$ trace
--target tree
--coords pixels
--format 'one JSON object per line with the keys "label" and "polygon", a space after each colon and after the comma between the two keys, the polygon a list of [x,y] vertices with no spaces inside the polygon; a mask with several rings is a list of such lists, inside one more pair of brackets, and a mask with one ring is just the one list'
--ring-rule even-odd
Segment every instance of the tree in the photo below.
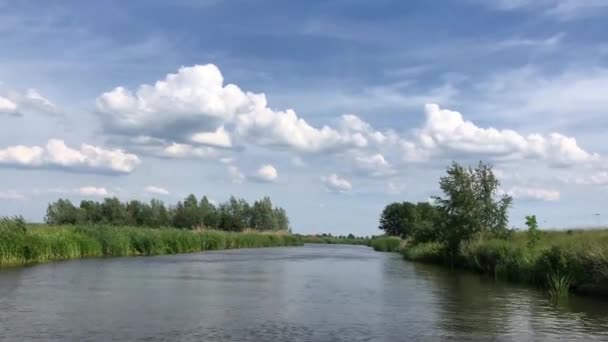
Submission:
{"label": "tree", "polygon": [[195,195],[191,194],[185,198],[183,203],[179,201],[174,211],[173,223],[175,227],[184,228],[192,228],[203,223],[203,220],[201,215],[201,211],[199,210],[198,201]]}
{"label": "tree", "polygon": [[418,219],[417,206],[410,202],[403,202],[401,203],[392,203],[386,206],[381,215],[379,228],[389,235],[399,236],[403,238],[409,237],[414,231]]}
{"label": "tree", "polygon": [[500,183],[494,175],[491,166],[480,162],[477,168],[473,169],[464,167],[455,162],[447,170],[447,175],[440,179],[440,188],[446,197],[435,197],[440,214],[442,224],[438,238],[443,243],[452,259],[452,264],[462,241],[466,241],[479,234],[497,235],[507,231],[508,211],[513,199],[507,195],[498,196],[498,190]]}
{"label": "tree", "polygon": [[87,200],[83,200],[80,204],[81,219],[83,223],[96,224],[103,222],[104,217],[102,212],[100,203],[93,201]]}
{"label": "tree", "polygon": [[219,209],[220,213],[220,229],[230,231],[241,231],[248,227],[250,220],[250,211],[249,204],[245,200],[241,199],[237,200],[233,195],[227,202],[221,204]]}
{"label": "tree", "polygon": [[439,228],[441,224],[441,217],[437,207],[428,202],[419,202],[416,206],[417,216],[417,220],[413,228],[412,234],[413,241],[416,243],[421,243],[437,241],[439,232]]}
{"label": "tree", "polygon": [[126,208],[126,205],[121,202],[115,197],[111,198],[105,198],[103,203],[101,205],[101,211],[105,222],[109,224],[116,225],[124,225],[128,223],[128,216]]}
{"label": "tree", "polygon": [[251,220],[250,224],[251,228],[258,230],[278,230],[278,218],[273,209],[271,201],[269,197],[265,197],[261,200],[255,201],[251,209]]}
{"label": "tree", "polygon": [[201,215],[204,226],[208,228],[217,229],[219,226],[220,217],[217,209],[208,199],[205,195],[204,195],[199,204],[200,215]]}
{"label": "tree", "polygon": [[72,224],[77,224],[80,220],[80,214],[79,209],[72,204],[68,199],[59,199],[58,201],[50,204],[47,208],[45,219],[46,223],[51,225]]}
{"label": "tree", "polygon": [[277,223],[277,230],[286,231],[291,231],[290,222],[285,209],[281,207],[280,207],[273,209],[274,213],[274,216]]}
{"label": "tree", "polygon": [[165,206],[163,202],[155,199],[151,199],[150,204],[151,216],[150,223],[151,227],[167,227],[171,226],[171,220],[169,212]]}

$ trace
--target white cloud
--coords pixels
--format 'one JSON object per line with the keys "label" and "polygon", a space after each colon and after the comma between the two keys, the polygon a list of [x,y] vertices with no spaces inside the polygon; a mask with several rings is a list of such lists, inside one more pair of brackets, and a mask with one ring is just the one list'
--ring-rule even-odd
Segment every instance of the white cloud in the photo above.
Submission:
{"label": "white cloud", "polygon": [[[97,106],[107,129],[113,133],[134,134],[163,140],[174,141],[178,144],[189,142],[227,148],[234,146],[235,139],[263,146],[286,148],[304,152],[320,152],[365,147],[372,143],[379,143],[386,139],[383,133],[374,131],[371,126],[353,115],[342,116],[341,127],[335,128],[325,125],[319,128],[311,125],[293,110],[274,110],[268,107],[265,94],[261,93],[244,92],[237,86],[232,84],[224,85],[224,79],[219,69],[213,64],[180,68],[176,74],[168,74],[164,80],[157,81],[154,85],[141,85],[134,93],[120,86],[109,92],[104,93],[97,98]],[[229,132],[226,127],[234,127],[234,132]]]}
{"label": "white cloud", "polygon": [[278,177],[278,173],[275,167],[269,164],[268,164],[261,166],[257,171],[255,177],[257,180],[265,182],[275,182]]}
{"label": "white cloud", "polygon": [[5,200],[22,200],[26,198],[24,195],[17,191],[13,190],[9,190],[7,191],[0,191],[0,199]]}
{"label": "white cloud", "polygon": [[8,92],[6,95],[0,96],[0,114],[8,114],[20,116],[27,112],[37,112],[55,114],[57,113],[57,109],[55,105],[46,98],[41,95],[36,89],[28,89],[25,93],[21,93],[13,91]]}
{"label": "white cloud", "polygon": [[195,147],[188,144],[183,144],[173,143],[170,145],[165,147],[161,152],[161,156],[172,158],[190,158],[211,159],[219,157],[219,152],[215,149],[211,147]]}
{"label": "white cloud", "polygon": [[544,48],[552,48],[558,46],[562,41],[565,35],[564,33],[559,33],[544,39],[517,38],[509,39],[498,42],[493,49],[500,50],[511,48],[529,48],[533,47]]}
{"label": "white cloud", "polygon": [[231,84],[223,85],[223,77],[219,69],[212,64],[180,68],[176,74],[168,74],[164,80],[159,80],[154,85],[142,84],[135,93],[122,87],[118,87],[111,91],[104,93],[97,98],[97,106],[108,127],[112,129],[131,131],[141,131],[162,136],[171,135],[167,130],[184,130],[217,127],[217,123],[230,120],[239,112],[247,111],[252,104],[251,97],[256,95],[242,92],[236,85]]}
{"label": "white cloud", "polygon": [[228,148],[232,146],[232,141],[230,136],[225,130],[224,126],[220,126],[216,131],[212,132],[200,132],[195,134],[191,137],[191,141],[196,143],[210,145],[212,146]]}
{"label": "white cloud", "polygon": [[391,175],[395,173],[395,171],[392,167],[386,160],[382,154],[377,153],[372,155],[361,155],[355,157],[355,168],[362,173],[375,177],[382,177]]}
{"label": "white cloud", "polygon": [[542,188],[538,187],[513,187],[508,189],[504,189],[500,192],[507,194],[511,196],[515,199],[530,200],[553,201],[559,201],[561,196],[558,190]]}
{"label": "white cloud", "polygon": [[17,104],[10,100],[10,99],[0,96],[0,114],[5,114],[18,115],[18,108]]}
{"label": "white cloud", "polygon": [[572,183],[582,185],[598,185],[602,186],[604,185],[608,185],[608,171],[598,171],[586,177],[578,177],[572,180],[568,179],[565,181],[568,183]]}
{"label": "white cloud", "polygon": [[162,187],[150,185],[145,187],[144,190],[147,193],[161,195],[169,195],[170,193],[168,190]]}
{"label": "white cloud", "polygon": [[429,104],[425,106],[426,118],[425,124],[416,133],[418,148],[430,155],[445,153],[472,155],[481,155],[489,157],[508,159],[520,159],[527,158],[544,160],[554,166],[568,166],[598,160],[600,155],[588,152],[579,147],[575,138],[565,136],[558,133],[552,133],[547,136],[536,134],[523,135],[513,130],[505,129],[501,130],[493,128],[480,128],[470,121],[466,121],[459,112],[443,109],[435,104]]}
{"label": "white cloud", "polygon": [[233,165],[229,165],[227,168],[229,174],[233,183],[238,184],[242,184],[245,179],[245,177],[241,171],[237,167]]}
{"label": "white cloud", "polygon": [[119,149],[106,149],[86,144],[82,144],[79,149],[74,149],[66,146],[63,140],[55,139],[50,139],[46,146],[26,146],[22,145],[12,146],[0,150],[0,165],[18,167],[35,168],[56,167],[70,170],[88,172],[130,173],[141,161],[136,155],[127,153]]}
{"label": "white cloud", "polygon": [[86,186],[76,189],[77,193],[83,196],[100,197],[110,196],[109,195],[111,194],[103,187]]}
{"label": "white cloud", "polygon": [[332,174],[328,176],[321,176],[321,180],[329,191],[338,192],[347,192],[352,190],[352,186],[349,181],[341,177],[336,174]]}

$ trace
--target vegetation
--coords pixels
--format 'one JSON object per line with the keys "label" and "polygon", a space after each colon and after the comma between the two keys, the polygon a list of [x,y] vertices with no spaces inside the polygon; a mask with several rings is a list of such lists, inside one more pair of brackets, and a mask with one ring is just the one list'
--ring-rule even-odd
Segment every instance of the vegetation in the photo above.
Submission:
{"label": "vegetation", "polygon": [[357,245],[362,245],[369,246],[371,239],[368,237],[357,237],[350,233],[348,236],[334,236],[331,234],[324,233],[319,235],[295,235],[299,238],[305,243],[328,244],[334,244]]}
{"label": "vegetation", "polygon": [[508,212],[512,202],[510,197],[499,193],[500,183],[492,171],[492,167],[481,162],[474,170],[454,163],[447,169],[447,175],[442,177],[439,184],[444,196],[434,198],[434,205],[421,203],[415,204],[407,202],[389,204],[382,213],[380,220],[380,229],[391,235],[403,238],[406,242],[400,250],[406,259],[425,262],[442,263],[491,275],[498,279],[526,282],[544,287],[554,298],[563,298],[571,291],[608,295],[608,230],[556,232],[539,230],[536,216],[526,216],[526,232],[517,232],[507,228]]}
{"label": "vegetation", "polygon": [[288,231],[290,227],[286,211],[282,208],[273,207],[271,200],[267,197],[257,201],[250,205],[246,200],[233,197],[216,207],[205,197],[198,201],[195,195],[191,194],[174,206],[166,207],[164,203],[154,199],[147,203],[135,200],[122,202],[116,198],[106,198],[102,202],[88,201],[82,201],[78,207],[66,199],[61,199],[48,205],[45,221],[51,225],[99,225],[150,227],[154,228],[163,227],[185,228],[189,229],[198,228],[203,228],[227,231],[242,231],[246,229],[251,229],[263,231]]}
{"label": "vegetation", "polygon": [[189,230],[169,228],[158,229],[122,226],[78,225],[27,227],[21,218],[0,219],[0,266],[12,266],[61,260],[91,257],[150,255],[184,253],[223,249],[302,245],[301,239],[285,232],[262,232],[250,230],[242,232],[231,232],[212,230]]}

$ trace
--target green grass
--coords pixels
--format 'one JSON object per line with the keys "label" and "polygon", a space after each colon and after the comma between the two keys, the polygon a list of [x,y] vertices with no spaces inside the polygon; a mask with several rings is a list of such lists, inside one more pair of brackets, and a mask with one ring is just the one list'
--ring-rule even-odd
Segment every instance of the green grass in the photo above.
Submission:
{"label": "green grass", "polygon": [[199,231],[176,229],[154,229],[135,227],[90,226],[60,226],[56,227],[42,226],[31,227],[21,223],[3,219],[0,223],[0,267],[23,265],[61,260],[91,257],[102,257],[169,254],[198,252],[210,250],[302,245],[302,240],[287,233],[245,232],[241,233],[209,230]]}
{"label": "green grass", "polygon": [[370,241],[370,245],[375,251],[384,252],[395,252],[399,251],[402,246],[402,239],[395,237],[386,237],[382,236],[384,237],[379,237],[375,238]]}
{"label": "green grass", "polygon": [[[522,232],[515,233],[509,240],[484,240],[472,241],[461,246],[459,256],[455,262],[455,266],[493,276],[498,279],[534,284],[546,288],[554,297],[563,297],[571,291],[592,294],[608,293],[608,230],[575,230],[571,231],[544,231],[540,240],[532,248],[528,246],[526,233]],[[401,251],[407,260],[447,264],[444,251],[439,244],[430,244],[408,245]]]}
{"label": "green grass", "polygon": [[351,238],[343,236],[314,235],[296,235],[305,243],[330,244],[356,245],[360,245],[369,246],[371,239],[368,238],[358,237]]}

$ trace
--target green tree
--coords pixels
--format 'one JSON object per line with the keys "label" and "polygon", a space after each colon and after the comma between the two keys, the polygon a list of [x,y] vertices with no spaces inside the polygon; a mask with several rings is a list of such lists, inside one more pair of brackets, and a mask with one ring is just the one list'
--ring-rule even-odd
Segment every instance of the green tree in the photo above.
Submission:
{"label": "green tree", "polygon": [[455,162],[447,170],[447,175],[440,179],[440,188],[446,197],[435,197],[441,217],[441,225],[438,238],[445,246],[452,260],[452,264],[462,242],[468,240],[480,234],[498,235],[507,231],[508,211],[513,199],[507,195],[498,196],[499,182],[492,172],[492,167],[481,162],[476,169],[466,168]]}
{"label": "green tree", "polygon": [[81,218],[83,223],[96,224],[102,223],[104,219],[103,213],[102,212],[100,203],[95,201],[87,200],[83,200],[80,204]]}
{"label": "green tree", "polygon": [[410,202],[404,202],[400,203],[392,203],[386,206],[381,215],[379,229],[384,231],[388,235],[400,236],[400,237],[405,238],[409,237],[414,231],[417,223],[419,219],[416,205]]}
{"label": "green tree", "polygon": [[428,202],[420,202],[416,205],[417,219],[413,228],[412,234],[413,242],[418,243],[432,242],[438,240],[439,228],[441,224],[441,217],[438,208]]}
{"label": "green tree", "polygon": [[218,229],[220,219],[218,211],[216,207],[210,202],[206,196],[203,196],[199,204],[199,209],[202,220],[205,227],[213,229]]}
{"label": "green tree", "polygon": [[128,216],[125,204],[121,202],[115,197],[111,198],[105,198],[101,206],[101,211],[105,222],[112,225],[126,225],[128,222]]}
{"label": "green tree", "polygon": [[286,231],[291,231],[290,222],[285,209],[281,207],[280,207],[273,209],[275,219],[277,223],[277,230]]}
{"label": "green tree", "polygon": [[251,218],[250,227],[257,230],[278,230],[278,218],[275,214],[271,201],[269,197],[265,197],[257,202],[256,200],[251,208]]}
{"label": "green tree", "polygon": [[150,208],[151,214],[150,225],[153,227],[167,227],[171,226],[171,219],[170,214],[163,202],[155,199],[150,200]]}
{"label": "green tree", "polygon": [[75,207],[70,200],[66,199],[60,199],[55,202],[48,205],[45,218],[45,222],[50,225],[73,224],[78,223],[81,219],[79,208]]}

